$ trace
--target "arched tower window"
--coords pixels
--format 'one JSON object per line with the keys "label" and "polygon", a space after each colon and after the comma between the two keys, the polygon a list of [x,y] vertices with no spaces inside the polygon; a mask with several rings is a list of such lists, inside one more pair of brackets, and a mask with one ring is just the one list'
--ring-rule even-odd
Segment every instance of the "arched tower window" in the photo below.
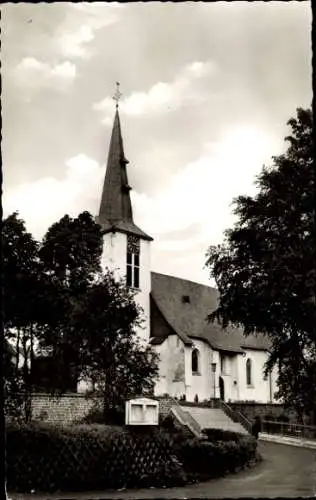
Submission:
{"label": "arched tower window", "polygon": [[128,236],[127,243],[127,265],[126,280],[127,286],[135,288],[139,288],[139,279],[140,257],[140,241],[138,237],[132,236]]}
{"label": "arched tower window", "polygon": [[200,359],[200,354],[198,350],[198,349],[194,348],[192,352],[192,358],[191,356],[192,362],[192,373],[194,373],[196,374],[200,372],[200,368],[199,363]]}
{"label": "arched tower window", "polygon": [[251,359],[248,358],[246,364],[246,381],[247,385],[252,385],[252,363]]}

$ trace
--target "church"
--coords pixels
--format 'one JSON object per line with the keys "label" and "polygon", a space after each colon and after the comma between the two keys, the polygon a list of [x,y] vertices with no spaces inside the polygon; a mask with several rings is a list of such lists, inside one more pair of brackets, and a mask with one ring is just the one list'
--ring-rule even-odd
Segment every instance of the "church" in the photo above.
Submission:
{"label": "church", "polygon": [[99,213],[95,220],[102,226],[104,244],[102,258],[102,267],[111,269],[117,277],[125,278],[127,286],[137,290],[136,299],[143,310],[145,319],[144,326],[138,333],[145,342],[149,342],[156,350],[160,356],[159,379],[155,387],[155,395],[168,395],[189,401],[200,402],[214,398],[220,398],[225,401],[254,401],[264,403],[275,401],[274,396],[276,389],[277,371],[272,371],[266,379],[263,375],[263,369],[269,353],[269,340],[261,335],[244,337],[241,330],[231,326],[224,330],[217,323],[209,323],[206,318],[217,307],[218,293],[216,289],[187,280],[151,271],[150,256],[153,238],[136,225],[134,221],[127,172],[129,163],[125,156],[118,105],[117,103],[109,149],[107,165],[102,194]]}

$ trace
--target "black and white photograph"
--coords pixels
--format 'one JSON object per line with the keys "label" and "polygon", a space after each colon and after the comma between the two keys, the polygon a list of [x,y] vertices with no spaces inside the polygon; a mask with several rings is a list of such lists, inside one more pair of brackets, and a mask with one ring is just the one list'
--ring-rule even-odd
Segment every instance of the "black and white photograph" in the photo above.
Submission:
{"label": "black and white photograph", "polygon": [[2,142],[2,256],[3,378],[5,433],[5,489],[8,500],[74,498],[143,499],[315,497],[316,493],[316,344],[315,176],[313,165],[313,128],[312,3],[306,1],[102,2],[3,3],[1,8]]}

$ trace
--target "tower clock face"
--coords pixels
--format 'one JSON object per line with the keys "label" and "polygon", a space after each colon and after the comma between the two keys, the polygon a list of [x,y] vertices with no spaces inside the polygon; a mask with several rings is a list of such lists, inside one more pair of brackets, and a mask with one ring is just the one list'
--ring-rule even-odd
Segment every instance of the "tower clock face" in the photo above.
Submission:
{"label": "tower clock face", "polygon": [[141,253],[140,252],[140,240],[138,237],[130,235],[129,237],[128,235],[127,245],[127,249],[128,253],[137,254]]}

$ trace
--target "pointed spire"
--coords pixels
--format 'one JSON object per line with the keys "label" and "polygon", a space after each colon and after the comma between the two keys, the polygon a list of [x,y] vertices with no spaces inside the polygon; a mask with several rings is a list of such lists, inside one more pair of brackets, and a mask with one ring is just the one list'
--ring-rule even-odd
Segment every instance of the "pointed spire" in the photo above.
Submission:
{"label": "pointed spire", "polygon": [[148,240],[153,239],[142,231],[134,224],[130,194],[131,187],[129,186],[127,177],[126,166],[129,162],[125,157],[122,137],[120,119],[118,109],[118,101],[121,95],[117,85],[117,92],[113,98],[116,100],[116,109],[109,150],[106,174],[104,182],[99,214],[97,219],[103,230],[107,232],[115,230],[130,234],[136,235]]}
{"label": "pointed spire", "polygon": [[100,222],[106,220],[115,222],[121,220],[125,220],[133,222],[132,210],[129,191],[130,191],[127,181],[126,165],[128,162],[125,158],[123,147],[119,114],[116,108],[115,116],[108,157],[107,167],[100,207],[99,218]]}

